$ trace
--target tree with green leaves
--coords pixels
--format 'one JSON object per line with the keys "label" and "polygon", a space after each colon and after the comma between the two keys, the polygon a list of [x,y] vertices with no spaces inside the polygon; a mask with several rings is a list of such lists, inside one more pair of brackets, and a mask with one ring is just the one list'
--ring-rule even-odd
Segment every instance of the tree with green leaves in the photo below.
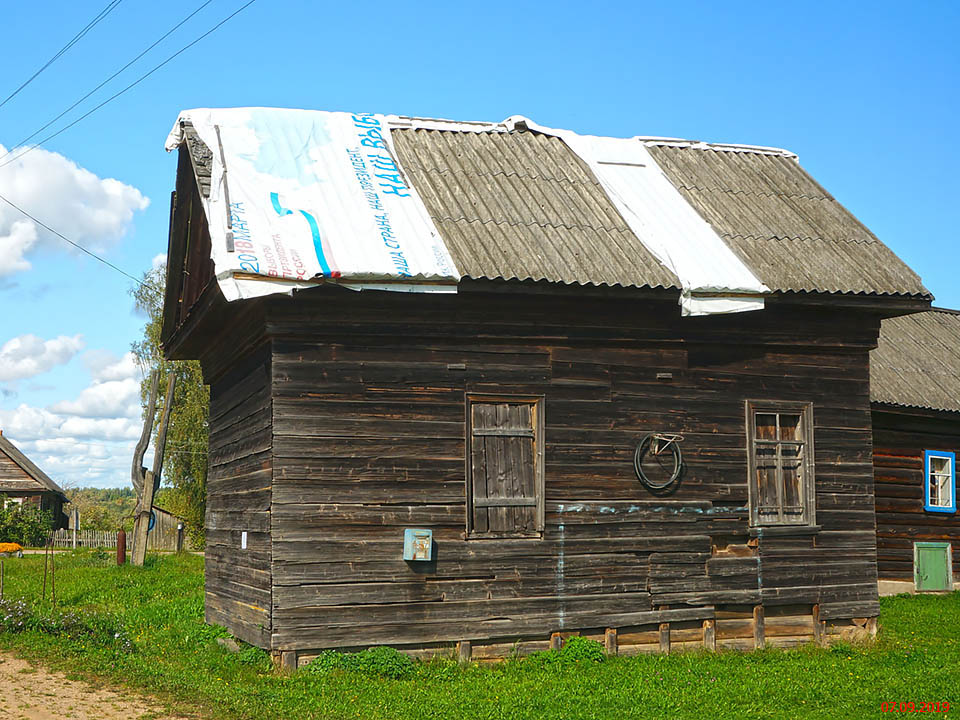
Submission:
{"label": "tree with green leaves", "polygon": [[[166,268],[162,266],[145,273],[141,284],[132,290],[135,305],[147,318],[142,339],[131,346],[144,373],[141,389],[142,405],[146,408],[150,385],[150,372],[156,370],[162,378],[172,371],[176,374],[177,380],[166,441],[161,492],[157,497],[155,504],[182,518],[195,547],[203,547],[207,470],[209,389],[203,382],[202,370],[199,361],[169,361],[164,359],[160,342]],[[154,427],[157,434],[163,402],[157,403]]]}

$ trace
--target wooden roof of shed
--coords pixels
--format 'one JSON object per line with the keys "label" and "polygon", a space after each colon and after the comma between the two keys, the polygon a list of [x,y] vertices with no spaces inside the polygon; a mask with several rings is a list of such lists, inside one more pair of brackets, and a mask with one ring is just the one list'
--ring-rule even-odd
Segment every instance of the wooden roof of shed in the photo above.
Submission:
{"label": "wooden roof of shed", "polygon": [[59,495],[66,501],[64,490],[31,461],[7,438],[0,433],[0,492],[52,492]]}
{"label": "wooden roof of shed", "polygon": [[946,309],[933,309],[929,311],[882,320],[878,347],[871,354],[871,400],[875,403],[960,413],[960,312]]}
{"label": "wooden roof of shed", "polygon": [[[680,281],[635,236],[585,163],[560,138],[532,131],[478,132],[455,129],[402,128],[391,131],[400,164],[420,194],[463,278],[545,281],[564,284],[679,289]],[[756,276],[775,293],[895,296],[928,302],[933,297],[910,268],[814,180],[788,151],[652,138],[645,143],[669,180]],[[200,193],[209,194],[212,154],[187,123],[185,136]]]}

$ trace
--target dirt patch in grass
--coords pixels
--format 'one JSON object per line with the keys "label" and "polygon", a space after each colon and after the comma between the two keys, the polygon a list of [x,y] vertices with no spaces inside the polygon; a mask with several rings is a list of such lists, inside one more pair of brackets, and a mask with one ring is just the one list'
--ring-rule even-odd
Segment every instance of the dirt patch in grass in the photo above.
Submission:
{"label": "dirt patch in grass", "polygon": [[181,716],[170,716],[154,701],[135,695],[123,694],[68,679],[63,675],[30,665],[25,661],[7,654],[0,654],[0,717],[16,720],[101,720],[183,720]]}

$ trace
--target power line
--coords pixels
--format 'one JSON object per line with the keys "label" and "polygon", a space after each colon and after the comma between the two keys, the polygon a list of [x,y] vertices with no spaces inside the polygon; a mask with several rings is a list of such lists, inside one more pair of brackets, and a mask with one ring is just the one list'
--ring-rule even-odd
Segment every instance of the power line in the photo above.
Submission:
{"label": "power line", "polygon": [[101,108],[127,92],[170,62],[184,52],[214,32],[231,19],[257,1],[249,0],[245,4],[191,42],[174,53],[130,84],[73,121],[29,148],[0,164],[1,168],[19,159],[31,151],[43,145],[80,122]]}
{"label": "power line", "polygon": [[56,122],[126,70],[135,63],[212,2],[214,0],[207,0],[148,47],[141,52],[121,68],[51,120],[28,136],[17,143],[0,158],[2,160],[31,140]]}
{"label": "power line", "polygon": [[142,286],[157,290],[154,286],[146,284],[137,278],[100,256],[68,238],[40,220],[1,194],[0,199],[1,200],[34,222],[78,249],[102,263],[118,272]]}
{"label": "power line", "polygon": [[112,12],[123,0],[112,0],[105,8],[52,57],[40,68],[0,103],[1,108],[10,100],[18,94],[37,77],[85,36],[90,30]]}

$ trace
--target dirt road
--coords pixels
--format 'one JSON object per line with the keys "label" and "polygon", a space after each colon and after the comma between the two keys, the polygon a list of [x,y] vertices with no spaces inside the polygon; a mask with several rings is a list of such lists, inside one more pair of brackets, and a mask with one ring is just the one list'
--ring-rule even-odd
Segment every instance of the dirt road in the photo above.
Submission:
{"label": "dirt road", "polygon": [[7,654],[0,654],[0,720],[185,720],[181,717],[167,714],[159,702],[138,696],[123,695],[78,681],[72,681],[60,674],[37,667]]}

